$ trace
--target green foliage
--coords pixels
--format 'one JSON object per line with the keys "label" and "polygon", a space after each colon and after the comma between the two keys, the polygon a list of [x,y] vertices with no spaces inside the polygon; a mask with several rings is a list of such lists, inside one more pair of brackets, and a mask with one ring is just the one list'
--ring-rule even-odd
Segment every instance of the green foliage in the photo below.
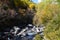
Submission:
{"label": "green foliage", "polygon": [[42,1],[40,4],[36,5],[36,11],[37,11],[33,19],[33,24],[37,26],[41,23],[40,22],[39,19],[40,21],[39,17],[40,19],[40,14],[41,10],[43,10],[45,5],[44,4]]}
{"label": "green foliage", "polygon": [[27,7],[27,3],[25,1],[19,0],[13,0],[14,3],[16,7],[25,7],[23,6]]}
{"label": "green foliage", "polygon": [[60,40],[60,13],[56,15],[46,26],[45,32],[44,33],[46,38],[48,38],[50,40]]}
{"label": "green foliage", "polygon": [[45,3],[50,3],[54,0],[41,0]]}
{"label": "green foliage", "polygon": [[[41,24],[45,24],[46,26],[46,22],[47,23],[52,19],[54,15],[58,13],[58,9],[60,5],[54,3],[53,5],[52,1],[50,4],[49,2],[45,4],[44,2],[40,2],[42,3],[38,4],[37,8],[35,9],[37,9],[37,13],[35,15],[33,19],[33,24],[37,25],[37,26]],[[48,3],[49,3],[49,4],[48,5]],[[56,9],[56,10],[55,11],[55,9]]]}
{"label": "green foliage", "polygon": [[60,0],[42,0],[42,2],[44,2],[46,4],[56,3],[60,4]]}
{"label": "green foliage", "polygon": [[60,0],[58,0],[56,1],[60,3]]}
{"label": "green foliage", "polygon": [[45,37],[49,40],[60,40],[60,1],[58,0],[54,1],[56,0],[44,0],[46,1],[39,3],[41,4],[38,4],[37,8],[37,12],[34,17],[33,21],[33,25],[34,24],[38,26],[42,24],[46,25],[45,26],[45,30],[44,33]]}
{"label": "green foliage", "polygon": [[41,36],[38,34],[35,36],[35,40],[42,40]]}

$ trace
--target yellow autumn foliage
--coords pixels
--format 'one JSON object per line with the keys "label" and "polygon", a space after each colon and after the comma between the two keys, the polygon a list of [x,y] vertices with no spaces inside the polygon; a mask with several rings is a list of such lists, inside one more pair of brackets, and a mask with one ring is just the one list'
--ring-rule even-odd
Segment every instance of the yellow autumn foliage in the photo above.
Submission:
{"label": "yellow autumn foliage", "polygon": [[[53,17],[55,15],[59,12],[58,8],[60,7],[56,4],[49,4],[45,6],[44,6],[42,10],[40,10],[38,9],[36,14],[35,15],[33,21],[33,23],[34,25],[37,19],[38,21],[37,20],[38,24],[45,24],[49,22]],[[36,22],[36,24],[37,24],[37,23]]]}
{"label": "yellow autumn foliage", "polygon": [[30,4],[29,5],[30,10],[31,9],[35,7],[36,6],[32,3]]}

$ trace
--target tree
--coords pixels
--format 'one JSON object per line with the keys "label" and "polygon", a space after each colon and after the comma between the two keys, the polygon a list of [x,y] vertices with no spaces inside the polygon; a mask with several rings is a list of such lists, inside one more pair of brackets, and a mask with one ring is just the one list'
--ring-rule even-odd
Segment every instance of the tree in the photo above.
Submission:
{"label": "tree", "polygon": [[[41,6],[38,6],[37,11],[37,12],[34,17],[33,20],[33,24],[40,26],[38,25],[42,24],[45,24],[49,22],[49,20],[51,20],[55,14],[56,15],[58,12],[58,6],[59,8],[58,4],[46,4],[46,5],[42,3],[41,5],[39,4]],[[56,9],[56,10],[55,11],[55,9]],[[36,23],[36,21],[37,21],[37,22]]]}
{"label": "tree", "polygon": [[46,26],[45,32],[44,33],[46,38],[48,38],[50,40],[60,40],[60,31],[59,33],[60,29],[60,12],[54,17],[53,18]]}
{"label": "tree", "polygon": [[49,3],[49,1],[47,0],[47,3],[43,2],[42,3],[42,5],[40,5],[41,3],[39,5],[41,6],[38,6],[37,12],[34,17],[33,21],[33,25],[34,24],[38,26],[42,24],[44,24],[45,28],[44,35],[48,40],[60,40],[60,31],[59,33],[60,29],[60,3],[58,2],[57,1],[59,0],[54,1],[55,0],[51,0],[53,1]]}
{"label": "tree", "polygon": [[37,20],[39,20],[41,10],[43,10],[45,5],[44,4],[42,1],[41,4],[40,2],[37,6],[36,4],[36,12],[33,19],[33,24],[37,26],[41,23]]}
{"label": "tree", "polygon": [[34,4],[32,1],[28,0],[13,0],[14,3],[13,3],[18,9],[19,7],[24,9],[28,7],[32,4]]}

